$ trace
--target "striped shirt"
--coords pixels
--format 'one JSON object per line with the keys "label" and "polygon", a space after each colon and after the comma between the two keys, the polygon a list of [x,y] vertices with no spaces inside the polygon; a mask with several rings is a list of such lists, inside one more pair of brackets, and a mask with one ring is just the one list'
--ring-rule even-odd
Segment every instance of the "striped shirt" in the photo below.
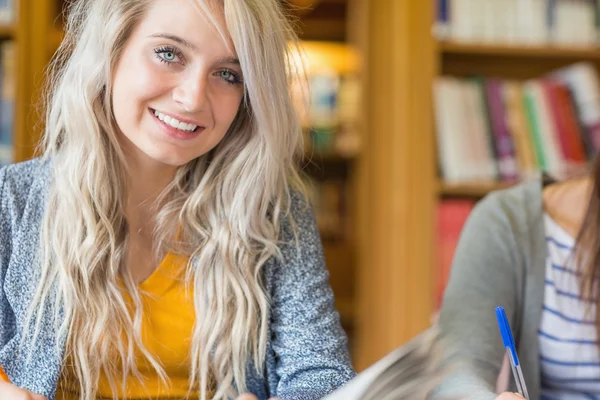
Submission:
{"label": "striped shirt", "polygon": [[552,219],[548,214],[544,214],[548,255],[546,263],[545,289],[542,315],[539,330],[540,357],[542,390],[541,400],[576,399],[600,399],[600,353],[597,341],[597,334],[594,321],[596,309],[594,300],[580,297],[578,273],[573,254],[574,238]]}

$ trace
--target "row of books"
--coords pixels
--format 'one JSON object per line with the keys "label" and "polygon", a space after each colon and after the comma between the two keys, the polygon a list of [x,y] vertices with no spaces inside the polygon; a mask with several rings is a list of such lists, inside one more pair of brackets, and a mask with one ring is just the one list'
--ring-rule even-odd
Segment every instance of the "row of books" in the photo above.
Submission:
{"label": "row of books", "polygon": [[16,90],[16,47],[14,42],[10,41],[5,41],[0,44],[0,166],[13,163],[13,141],[14,113]]}
{"label": "row of books", "polygon": [[434,81],[434,96],[439,165],[445,181],[451,183],[498,180],[512,181],[528,177],[539,171],[545,171],[558,176],[565,176],[584,165],[600,148],[600,92],[597,73],[593,65],[586,63],[577,63],[542,77],[523,82],[493,78],[472,77],[462,78],[443,76]]}
{"label": "row of books", "polygon": [[600,37],[599,33],[600,5],[597,0],[435,0],[437,7],[437,20],[435,26],[435,32],[440,39],[449,39],[462,42],[475,42],[523,45],[555,44],[560,45],[591,45],[597,43]]}
{"label": "row of books", "polygon": [[351,155],[357,153],[360,145],[358,130],[359,126],[361,89],[358,76],[353,74],[340,74],[333,71],[322,71],[311,74],[307,77],[309,87],[304,87],[302,83],[292,85],[292,94],[299,117],[307,135],[305,142],[307,152],[328,153]]}

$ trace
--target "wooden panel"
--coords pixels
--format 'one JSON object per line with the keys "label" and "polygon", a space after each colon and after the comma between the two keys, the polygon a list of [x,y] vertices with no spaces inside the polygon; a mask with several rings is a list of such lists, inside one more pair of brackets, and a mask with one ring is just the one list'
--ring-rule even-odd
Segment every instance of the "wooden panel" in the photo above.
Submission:
{"label": "wooden panel", "polygon": [[360,371],[429,326],[433,306],[432,259],[435,161],[432,126],[431,97],[431,83],[436,69],[435,44],[431,36],[431,19],[434,14],[432,1],[368,0],[367,102],[368,119],[361,162],[364,169],[359,187],[369,199],[361,200],[360,233],[360,261],[358,275],[358,317],[355,365]]}
{"label": "wooden panel", "polygon": [[510,182],[478,182],[470,183],[452,184],[441,182],[439,182],[437,192],[440,197],[454,197],[481,198],[483,197],[492,191],[508,188],[515,184]]}
{"label": "wooden panel", "polygon": [[28,107],[28,90],[27,78],[29,71],[29,63],[27,51],[28,34],[27,23],[30,7],[27,6],[31,0],[21,0],[17,12],[17,23],[15,27],[15,31],[17,48],[16,90],[13,131],[14,157],[15,161],[19,161],[23,159],[19,151],[23,146],[26,135],[24,121]]}
{"label": "wooden panel", "polygon": [[49,54],[54,54],[54,53],[58,48],[62,41],[64,36],[64,31],[59,27],[55,27],[50,30],[50,32],[48,38],[48,48]]}
{"label": "wooden panel", "polygon": [[39,106],[44,82],[46,67],[49,60],[47,50],[47,40],[50,23],[50,12],[51,6],[50,1],[21,0],[20,8],[21,12],[18,28],[19,43],[18,54],[20,87],[18,93],[15,134],[15,157],[16,161],[26,160],[34,156],[43,128]]}
{"label": "wooden panel", "polygon": [[446,75],[465,76],[476,75],[495,76],[510,79],[525,79],[536,78],[552,71],[580,61],[588,61],[600,68],[600,48],[590,47],[583,48],[579,47],[565,48],[542,46],[534,46],[530,47],[522,46],[513,47],[503,46],[470,45],[442,42],[438,43],[439,59],[442,66],[441,73]]}
{"label": "wooden panel", "polygon": [[500,56],[518,58],[559,59],[586,59],[590,60],[595,59],[600,59],[600,47],[584,46],[573,46],[569,47],[555,46],[516,46],[504,45],[482,44],[470,44],[451,42],[440,42],[438,46],[441,53],[448,54],[480,55],[487,56]]}
{"label": "wooden panel", "polygon": [[0,24],[0,39],[16,39],[17,34],[17,30],[14,25],[10,25]]}
{"label": "wooden panel", "polygon": [[[555,70],[569,65],[579,60],[558,59],[546,60],[540,63],[539,59],[523,59],[517,62],[509,57],[472,56],[454,55],[442,55],[442,73],[446,75],[463,76],[477,75],[501,77],[508,79],[527,79],[536,78]],[[598,67],[599,62],[592,63]]]}
{"label": "wooden panel", "polygon": [[344,326],[352,326],[354,318],[354,286],[355,260],[356,252],[354,247],[351,242],[330,242],[324,241],[324,248],[325,256],[330,275],[330,281],[336,300],[336,306],[339,310]]}
{"label": "wooden panel", "polygon": [[346,0],[294,0],[282,3],[288,7],[288,11],[299,18],[297,25],[299,36],[304,40],[346,41],[346,24],[348,9]]}
{"label": "wooden panel", "polygon": [[298,24],[300,38],[304,40],[315,40],[338,41],[345,41],[346,26],[344,21],[339,19],[313,18],[301,20]]}

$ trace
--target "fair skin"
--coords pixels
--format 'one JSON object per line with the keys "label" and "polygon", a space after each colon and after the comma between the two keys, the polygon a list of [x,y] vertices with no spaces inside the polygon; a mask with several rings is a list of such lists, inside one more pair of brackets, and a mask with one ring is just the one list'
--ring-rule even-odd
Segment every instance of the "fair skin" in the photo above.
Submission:
{"label": "fair skin", "polygon": [[[244,93],[242,72],[230,38],[223,38],[217,29],[187,0],[156,0],[128,41],[114,72],[113,107],[117,124],[121,131],[121,142],[131,168],[129,179],[129,196],[125,213],[129,228],[130,239],[126,265],[137,283],[148,278],[157,266],[152,243],[153,220],[151,207],[159,194],[173,178],[177,168],[209,152],[223,139],[238,111]],[[223,13],[216,13],[215,17],[222,32],[227,32]],[[164,123],[174,124],[173,118],[180,122],[177,129]]]}
{"label": "fair skin", "polygon": [[[588,204],[592,182],[590,178],[582,178],[578,179],[573,179],[546,187],[543,192],[543,203],[544,209],[554,221],[555,221],[567,232],[573,237],[577,237],[581,228],[584,219]],[[517,394],[506,392],[497,397],[496,400],[516,400],[524,398]]]}

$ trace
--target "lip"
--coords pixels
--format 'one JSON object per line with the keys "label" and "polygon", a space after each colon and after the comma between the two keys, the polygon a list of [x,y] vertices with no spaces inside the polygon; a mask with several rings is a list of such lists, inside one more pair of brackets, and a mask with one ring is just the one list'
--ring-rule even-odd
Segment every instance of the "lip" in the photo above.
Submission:
{"label": "lip", "polygon": [[149,109],[152,113],[154,116],[154,111],[158,111],[163,114],[170,117],[182,122],[199,126],[200,127],[204,127],[204,125],[200,122],[195,120],[187,119],[177,115],[166,112],[156,109],[149,108]]}
{"label": "lip", "polygon": [[205,126],[200,126],[197,122],[189,120],[180,119],[176,116],[159,111],[164,114],[176,119],[182,122],[194,124],[198,126],[195,131],[191,132],[183,131],[175,128],[167,124],[159,119],[154,114],[155,109],[147,108],[150,115],[154,120],[161,128],[164,133],[170,137],[181,140],[192,140],[196,138],[205,130]]}

